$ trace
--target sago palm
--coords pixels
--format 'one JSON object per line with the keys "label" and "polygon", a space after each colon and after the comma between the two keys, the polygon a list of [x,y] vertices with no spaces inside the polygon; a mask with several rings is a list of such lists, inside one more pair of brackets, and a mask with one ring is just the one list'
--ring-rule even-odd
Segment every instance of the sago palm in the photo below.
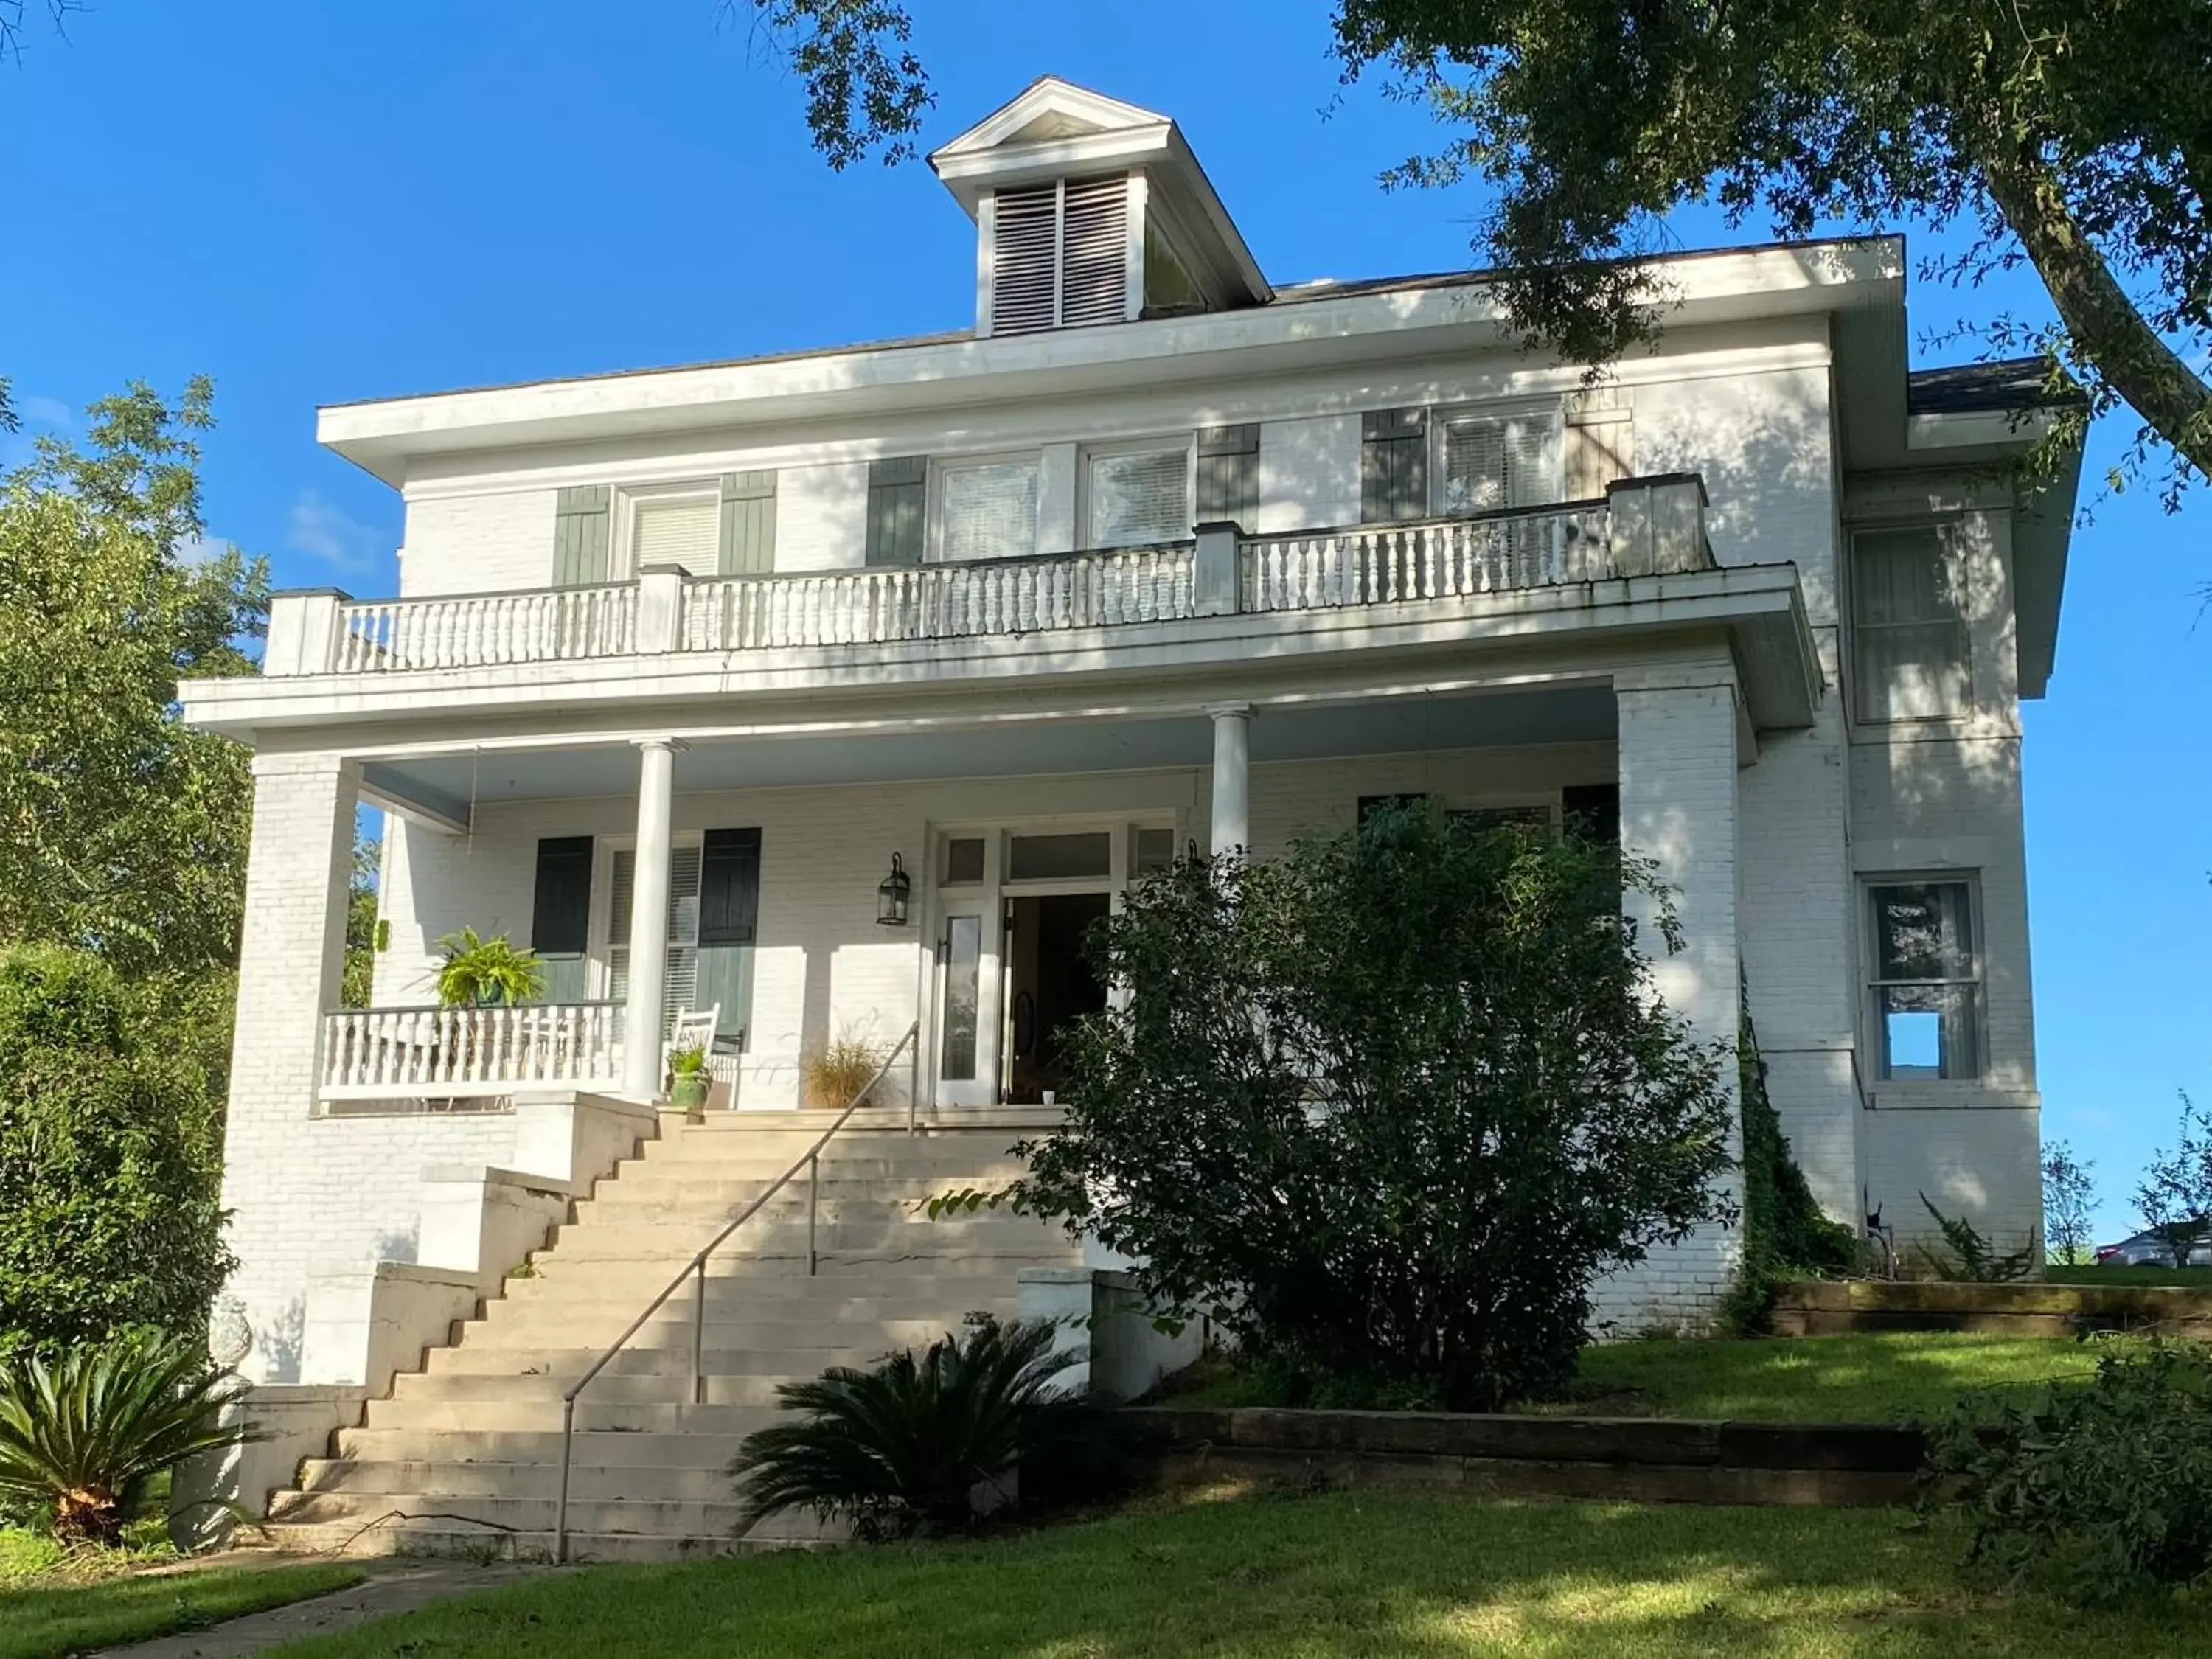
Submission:
{"label": "sago palm", "polygon": [[149,1329],[131,1329],[96,1343],[79,1344],[52,1361],[22,1358],[0,1374],[0,1497],[52,1505],[52,1532],[65,1543],[113,1544],[120,1539],[127,1498],[144,1480],[191,1456],[264,1437],[250,1424],[223,1422],[227,1410],[246,1390],[243,1382],[215,1368],[199,1344]]}
{"label": "sago palm", "polygon": [[939,1534],[968,1530],[982,1512],[1011,1502],[1018,1462],[1065,1448],[1092,1421],[1096,1410],[1084,1397],[1050,1386],[1080,1355],[1053,1349],[1053,1322],[984,1322],[961,1339],[947,1335],[921,1352],[894,1352],[872,1370],[833,1367],[817,1380],[781,1386],[779,1403],[805,1417],[752,1433],[730,1467],[747,1504],[744,1528],[782,1510],[810,1510],[823,1522],[845,1520],[863,1540]]}

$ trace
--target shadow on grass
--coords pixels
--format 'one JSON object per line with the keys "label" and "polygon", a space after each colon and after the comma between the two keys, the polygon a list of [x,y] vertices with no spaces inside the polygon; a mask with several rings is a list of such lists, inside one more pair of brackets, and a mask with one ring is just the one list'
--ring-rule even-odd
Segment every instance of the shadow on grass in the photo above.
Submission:
{"label": "shadow on grass", "polygon": [[2103,1615],[1960,1589],[1952,1571],[1957,1540],[1887,1512],[1485,1504],[1458,1498],[1346,1492],[1293,1500],[1224,1489],[1085,1524],[990,1543],[775,1556],[668,1568],[614,1568],[518,1587],[283,1650],[302,1659],[362,1656],[664,1656],[1073,1659],[1138,1656],[1558,1655],[1605,1659],[1679,1655],[1963,1656],[2144,1656],[2201,1650],[2206,1627],[2160,1610]]}

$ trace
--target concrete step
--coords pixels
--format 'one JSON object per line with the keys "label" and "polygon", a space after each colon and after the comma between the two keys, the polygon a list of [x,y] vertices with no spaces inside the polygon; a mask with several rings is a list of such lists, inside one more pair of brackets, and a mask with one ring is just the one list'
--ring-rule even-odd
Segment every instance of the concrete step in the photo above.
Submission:
{"label": "concrete step", "polygon": [[[494,1471],[521,1471],[558,1465],[562,1437],[558,1431],[495,1431],[363,1427],[339,1430],[334,1437],[333,1460],[363,1464],[374,1462],[420,1462],[441,1466],[479,1465]],[[575,1464],[599,1468],[723,1468],[737,1455],[745,1434],[779,1419],[781,1413],[718,1408],[717,1421],[750,1424],[741,1431],[619,1432],[580,1430],[574,1437]]]}
{"label": "concrete step", "polygon": [[[770,1190],[770,1182],[713,1176],[668,1176],[599,1183],[593,1196],[578,1202],[578,1218],[640,1206],[680,1206],[693,1209],[712,1209],[730,1216],[748,1209]],[[819,1209],[825,1215],[839,1205],[924,1213],[930,1200],[963,1186],[988,1186],[994,1184],[889,1176],[834,1180],[826,1175],[815,1189]],[[810,1185],[804,1178],[782,1188],[758,1212],[763,1217],[792,1212],[804,1218]]]}
{"label": "concrete step", "polygon": [[[802,1257],[809,1249],[850,1261],[929,1260],[952,1257],[1038,1256],[1066,1241],[1060,1228],[1028,1218],[995,1215],[941,1222],[898,1213],[876,1218],[823,1220],[811,1237],[805,1222],[763,1219],[738,1231],[720,1246],[715,1255],[728,1259]],[[564,1261],[615,1260],[684,1261],[713,1237],[714,1222],[678,1218],[662,1223],[626,1220],[556,1227],[548,1252],[532,1255],[532,1263],[543,1267],[547,1254]]]}
{"label": "concrete step", "polygon": [[[407,1459],[309,1459],[302,1466],[298,1491],[307,1493],[342,1493],[354,1497],[413,1494],[429,1499],[501,1498],[550,1500],[558,1497],[561,1473],[556,1446],[553,1458],[539,1463],[449,1462]],[[725,1460],[693,1465],[594,1465],[577,1461],[570,1468],[570,1503],[635,1502],[727,1503],[738,1493]]]}
{"label": "concrete step", "polygon": [[[364,1427],[371,1431],[406,1431],[507,1435],[519,1432],[557,1435],[563,1423],[560,1392],[571,1378],[542,1394],[517,1398],[457,1398],[450,1395],[412,1394],[367,1402]],[[631,1398],[617,1390],[603,1395],[596,1382],[577,1402],[575,1421],[580,1431],[665,1435],[693,1432],[744,1436],[781,1416],[771,1398],[751,1401],[711,1401],[703,1406],[678,1401],[664,1383],[660,1398]]]}
{"label": "concrete step", "polygon": [[[580,1226],[652,1224],[684,1226],[698,1232],[702,1241],[749,1210],[749,1203],[713,1196],[616,1191],[603,1197],[576,1202],[569,1225]],[[817,1224],[891,1224],[912,1220],[935,1225],[955,1225],[981,1218],[966,1215],[931,1218],[923,1207],[927,1200],[879,1195],[872,1183],[852,1183],[838,1196],[825,1190],[811,1208]],[[750,1214],[744,1229],[805,1223],[811,1207],[804,1188],[787,1192]],[[1002,1219],[1006,1212],[991,1212]]]}
{"label": "concrete step", "polygon": [[[956,1295],[977,1288],[1012,1293],[1015,1267],[999,1258],[925,1257],[896,1261],[827,1255],[810,1276],[805,1257],[748,1257],[717,1253],[706,1264],[711,1307],[720,1297],[742,1297],[748,1307],[771,1301],[809,1302],[825,1297],[861,1297],[881,1300],[939,1293]],[[503,1299],[518,1306],[532,1303],[583,1306],[595,1301],[627,1302],[633,1316],[685,1265],[682,1256],[666,1263],[666,1271],[643,1271],[636,1261],[591,1259],[547,1252],[532,1263],[530,1273],[511,1277],[503,1285]],[[1063,1235],[1042,1238],[1036,1265],[1063,1266],[1080,1261],[1080,1246]]]}
{"label": "concrete step", "polygon": [[[868,1302],[869,1313],[855,1317],[827,1313],[809,1316],[806,1308],[782,1308],[782,1317],[767,1316],[757,1307],[750,1317],[733,1318],[711,1303],[700,1334],[708,1351],[745,1349],[789,1350],[881,1344],[886,1348],[926,1346],[948,1332],[959,1333],[971,1311],[1010,1320],[1017,1309],[1013,1296],[981,1300],[948,1298],[910,1318],[886,1318]],[[635,1316],[635,1304],[625,1304],[591,1315],[549,1306],[535,1310],[530,1318],[469,1322],[462,1327],[457,1352],[567,1350],[597,1353],[615,1341]],[[686,1294],[665,1308],[630,1338],[631,1347],[689,1351],[694,1332],[690,1298]]]}
{"label": "concrete step", "polygon": [[[574,1369],[532,1374],[401,1373],[394,1376],[392,1398],[386,1403],[434,1402],[452,1410],[479,1402],[519,1403],[548,1401],[556,1406],[586,1367],[580,1364]],[[684,1401],[690,1398],[688,1369],[679,1373],[623,1373],[610,1369],[593,1379],[580,1401],[603,1407],[620,1403],[658,1404]],[[820,1374],[817,1367],[773,1373],[708,1374],[702,1380],[706,1404],[748,1407],[775,1405],[777,1387],[785,1382],[814,1380]],[[377,1420],[373,1408],[368,1420]]]}
{"label": "concrete step", "polygon": [[[351,1522],[361,1525],[393,1510],[415,1517],[441,1516],[473,1522],[489,1529],[550,1534],[556,1522],[556,1496],[526,1498],[409,1492],[290,1492],[275,1494],[269,1516],[271,1522],[316,1526]],[[714,1501],[606,1499],[579,1500],[572,1492],[568,1520],[572,1529],[595,1534],[735,1539],[739,1536],[744,1507],[731,1495]]]}
{"label": "concrete step", "polygon": [[[817,1376],[830,1366],[870,1366],[898,1346],[884,1339],[764,1348],[703,1348],[701,1368],[708,1377]],[[604,1347],[506,1348],[465,1346],[430,1350],[425,1370],[406,1375],[431,1377],[548,1376],[571,1379],[582,1374],[605,1351]],[[623,1376],[690,1377],[690,1352],[688,1334],[679,1343],[664,1346],[632,1344],[614,1353],[593,1385]]]}
{"label": "concrete step", "polygon": [[[409,1520],[387,1510],[363,1519],[313,1524],[291,1522],[270,1524],[265,1534],[272,1548],[289,1553],[369,1559],[395,1556],[547,1562],[552,1559],[554,1540],[551,1532],[511,1533],[445,1518]],[[742,1540],[717,1536],[693,1538],[569,1532],[567,1558],[571,1565],[653,1563],[706,1559],[779,1549],[820,1547],[823,1540],[762,1535]]]}

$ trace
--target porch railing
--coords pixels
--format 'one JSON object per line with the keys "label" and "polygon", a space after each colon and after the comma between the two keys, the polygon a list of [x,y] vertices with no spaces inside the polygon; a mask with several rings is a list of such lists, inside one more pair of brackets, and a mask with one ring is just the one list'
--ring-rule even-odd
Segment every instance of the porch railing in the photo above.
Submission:
{"label": "porch railing", "polygon": [[705,653],[907,642],[1112,628],[1242,613],[1289,613],[1351,606],[1436,602],[1711,568],[1702,484],[1692,474],[1617,481],[1602,499],[1412,522],[1244,536],[1226,526],[1207,526],[1187,542],[1031,557],[750,577],[691,577],[676,567],[647,568],[635,582],[575,588],[357,602],[329,590],[281,595],[272,608],[265,674],[381,673],[678,653]]}
{"label": "porch railing", "polygon": [[576,1004],[456,1008],[426,1006],[342,1010],[325,1014],[319,1094],[322,1099],[450,1098],[501,1095],[532,1087],[615,1089],[621,1085],[621,1003],[602,1001]]}
{"label": "porch railing", "polygon": [[1055,556],[813,574],[693,580],[686,585],[683,599],[681,647],[695,652],[890,642],[1037,632],[1178,619],[1193,615],[1194,543]]}

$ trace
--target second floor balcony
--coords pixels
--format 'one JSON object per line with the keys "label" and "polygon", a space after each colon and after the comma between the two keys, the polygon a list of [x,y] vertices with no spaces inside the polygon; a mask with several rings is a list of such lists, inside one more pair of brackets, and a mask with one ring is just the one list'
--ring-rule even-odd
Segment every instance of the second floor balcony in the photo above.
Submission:
{"label": "second floor balcony", "polygon": [[1694,475],[1620,480],[1601,499],[1427,520],[1248,534],[1233,525],[1206,525],[1179,543],[1012,558],[721,577],[649,566],[628,582],[366,600],[325,589],[277,596],[259,679],[193,685],[195,717],[218,726],[316,725],[477,708],[580,707],[713,695],[804,696],[906,687],[947,691],[1027,676],[1199,674],[1369,650],[1454,653],[1718,627],[1735,632],[1748,675],[1771,671],[1759,700],[1784,726],[1808,720],[1821,683],[1793,566],[1717,564],[1705,531],[1705,489]]}

